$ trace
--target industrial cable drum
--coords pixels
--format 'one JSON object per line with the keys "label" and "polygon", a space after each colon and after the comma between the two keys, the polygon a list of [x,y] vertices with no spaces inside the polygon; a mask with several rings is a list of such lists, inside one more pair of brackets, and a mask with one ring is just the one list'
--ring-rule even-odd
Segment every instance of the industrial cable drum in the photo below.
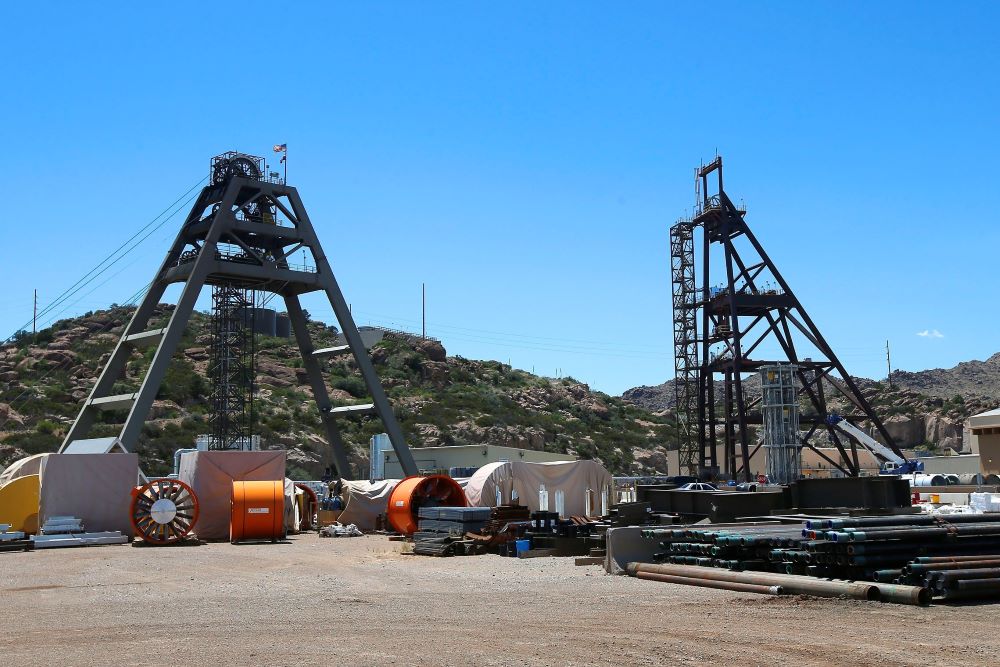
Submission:
{"label": "industrial cable drum", "polygon": [[232,484],[231,526],[230,539],[232,543],[254,540],[268,540],[275,542],[286,537],[284,518],[284,480],[254,481],[236,481]]}
{"label": "industrial cable drum", "polygon": [[[213,158],[211,168],[211,181],[213,185],[223,184],[233,177],[238,177],[258,181],[263,180],[263,172],[264,162],[263,158],[236,152],[228,152]],[[259,198],[252,198],[248,202],[241,191],[235,202],[239,212],[252,222],[274,224],[274,217],[273,206],[263,201]]]}
{"label": "industrial cable drum", "polygon": [[162,545],[177,542],[185,538],[196,525],[199,513],[199,504],[193,489],[185,483],[175,479],[160,479],[146,483],[133,489],[130,511],[131,520],[136,536],[151,544]]}
{"label": "industrial cable drum", "polygon": [[253,158],[236,153],[230,153],[219,157],[213,160],[211,180],[214,185],[220,184],[235,176],[259,180],[263,177],[261,171]]}
{"label": "industrial cable drum", "polygon": [[464,507],[468,504],[463,488],[452,478],[445,475],[431,475],[429,476],[412,476],[405,478],[397,484],[390,495],[387,511],[387,518],[391,526],[398,532],[404,535],[410,535],[416,531],[418,524],[418,514],[420,507],[432,506]]}

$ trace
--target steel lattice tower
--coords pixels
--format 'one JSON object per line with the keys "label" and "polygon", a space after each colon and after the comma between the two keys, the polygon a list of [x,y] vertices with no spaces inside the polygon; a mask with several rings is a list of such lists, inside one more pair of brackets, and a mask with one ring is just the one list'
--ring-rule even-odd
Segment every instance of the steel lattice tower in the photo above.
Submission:
{"label": "steel lattice tower", "polygon": [[[351,476],[348,454],[337,424],[338,419],[375,414],[381,421],[406,475],[416,474],[417,468],[400,428],[298,191],[273,175],[263,176],[264,158],[229,151],[212,159],[209,184],[199,194],[147,291],[60,447],[60,452],[135,450],[142,428],[201,291],[205,285],[272,293],[282,297],[331,449],[332,462],[341,476]],[[337,355],[351,355],[369,392],[370,404],[332,405],[321,362]],[[314,346],[300,301],[301,294],[321,292],[330,303],[347,345],[318,349]],[[245,391],[244,413],[252,417],[252,382],[244,382],[244,374],[254,365],[246,359],[245,346],[237,356],[243,360],[242,376],[233,357],[230,368],[217,371],[217,376],[235,379],[233,394],[226,396],[226,409],[218,413],[238,421],[237,414]],[[134,351],[154,346],[155,354],[139,383],[123,390],[117,386]],[[181,292],[165,326],[149,328],[155,309],[169,285],[182,284]],[[105,414],[104,422],[120,423],[115,437],[87,439],[99,413]],[[312,258],[311,265],[293,266],[288,259],[302,251]],[[219,432],[231,433],[232,420],[225,428],[217,424]]]}
{"label": "steel lattice tower", "polygon": [[253,327],[254,291],[232,284],[221,284],[212,287],[212,300],[213,304],[211,321],[212,343],[210,348],[209,377],[212,383],[209,421],[211,428],[210,449],[249,449],[254,423],[255,337]]}
{"label": "steel lattice tower", "polygon": [[[721,157],[696,172],[697,211],[692,219],[676,224],[671,231],[675,359],[679,419],[690,421],[694,409],[687,398],[694,389],[697,412],[696,444],[681,448],[681,463],[697,458],[700,475],[720,473],[749,480],[753,472],[747,463],[764,442],[751,443],[750,426],[762,424],[761,398],[749,396],[743,382],[762,367],[781,363],[794,364],[799,397],[813,408],[799,418],[806,431],[800,435],[801,445],[814,450],[832,467],[854,477],[860,472],[855,442],[845,443],[825,418],[829,415],[827,389],[831,388],[851,406],[851,414],[843,416],[851,423],[867,421],[895,453],[900,452],[878,417],[747,224],[745,208],[736,206],[723,189]],[[814,436],[823,430],[840,455],[836,460],[819,450]],[[766,348],[778,358],[757,358]],[[723,458],[717,457],[720,434],[723,446]],[[701,287],[694,287],[696,273],[701,272]],[[716,399],[716,382],[721,384],[722,396]],[[693,237],[688,251],[687,232]]]}
{"label": "steel lattice tower", "polygon": [[689,221],[680,221],[670,229],[670,238],[673,320],[675,378],[674,383],[676,412],[678,424],[678,444],[680,468],[690,474],[696,474],[698,465],[697,410],[699,365],[698,358],[697,316],[697,292],[694,261],[693,225]]}

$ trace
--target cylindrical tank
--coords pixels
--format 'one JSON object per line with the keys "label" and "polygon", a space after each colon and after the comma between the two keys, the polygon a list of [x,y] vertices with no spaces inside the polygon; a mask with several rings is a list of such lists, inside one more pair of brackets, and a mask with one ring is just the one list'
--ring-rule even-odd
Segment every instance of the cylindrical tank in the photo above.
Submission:
{"label": "cylindrical tank", "polygon": [[430,476],[412,476],[404,479],[396,485],[389,498],[387,513],[387,518],[391,526],[398,532],[405,535],[410,535],[417,530],[419,508],[423,506],[467,507],[466,495],[460,485],[451,477],[444,475],[432,475]]}
{"label": "cylindrical tank", "polygon": [[274,542],[285,538],[284,519],[284,485],[281,479],[271,481],[234,481],[232,490],[231,539],[233,543],[251,540],[270,540]]}
{"label": "cylindrical tank", "polygon": [[290,320],[287,314],[279,313],[276,317],[276,337],[289,338],[291,335],[291,331]]}
{"label": "cylindrical tank", "polygon": [[966,485],[982,485],[984,481],[983,475],[979,473],[962,473],[958,475],[961,484]]}
{"label": "cylindrical tank", "polygon": [[986,485],[1000,485],[1000,476],[995,474],[991,473],[986,476],[984,481]]}
{"label": "cylindrical tank", "polygon": [[275,309],[250,307],[241,310],[241,315],[245,326],[250,326],[252,322],[252,329],[254,333],[272,337],[276,335],[276,319],[277,315]]}
{"label": "cylindrical tank", "polygon": [[267,308],[256,308],[254,315],[254,330],[259,334],[272,337],[276,335],[276,310]]}

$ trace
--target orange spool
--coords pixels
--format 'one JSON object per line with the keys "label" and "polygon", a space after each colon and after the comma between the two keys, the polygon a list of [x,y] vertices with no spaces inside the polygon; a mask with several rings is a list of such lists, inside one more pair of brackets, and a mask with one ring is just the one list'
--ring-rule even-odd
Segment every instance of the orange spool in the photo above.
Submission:
{"label": "orange spool", "polygon": [[185,483],[175,479],[157,479],[133,489],[131,495],[130,515],[135,536],[142,538],[144,542],[157,545],[170,544],[185,539],[197,522],[199,514],[199,504],[193,489]]}
{"label": "orange spool", "polygon": [[284,519],[284,481],[234,481],[232,490],[231,543],[252,540],[268,540],[275,542],[285,538]]}
{"label": "orange spool", "polygon": [[412,535],[417,529],[419,508],[423,505],[464,507],[468,504],[464,491],[454,479],[445,475],[432,475],[428,476],[410,476],[398,483],[390,495],[387,512],[387,518],[391,526],[398,532],[405,535]]}

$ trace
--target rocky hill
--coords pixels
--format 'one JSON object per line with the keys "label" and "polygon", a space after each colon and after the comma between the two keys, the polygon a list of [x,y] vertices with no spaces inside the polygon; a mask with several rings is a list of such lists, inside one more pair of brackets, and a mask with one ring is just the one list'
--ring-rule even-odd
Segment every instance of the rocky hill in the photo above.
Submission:
{"label": "rocky hill", "polygon": [[[448,355],[440,342],[405,336],[385,338],[371,349],[372,358],[411,447],[471,444],[492,444],[558,452],[598,459],[615,473],[664,471],[666,449],[674,440],[670,418],[596,391],[570,378],[556,380],[536,376],[495,361],[476,361]],[[56,450],[132,312],[130,308],[114,307],[60,322],[34,336],[24,335],[0,348],[0,468],[25,454]],[[302,478],[317,477],[328,463],[328,453],[318,416],[295,344],[289,339],[260,337],[258,359],[257,428],[265,447],[288,449],[290,474]],[[208,431],[208,317],[197,312],[189,325],[141,435],[139,451],[144,470],[151,475],[170,471],[174,449],[192,446],[197,435]],[[333,401],[337,405],[364,402],[365,387],[351,357],[323,362]],[[362,475],[367,473],[368,439],[383,429],[376,418],[344,420],[344,440],[353,448],[352,463]],[[125,372],[124,383],[137,381],[152,357],[152,350],[136,351]],[[309,323],[317,348],[333,344],[336,331],[316,321]],[[91,437],[117,434],[115,424],[97,423]],[[164,322],[172,306],[160,306],[157,317]]]}
{"label": "rocky hill", "polygon": [[[901,447],[934,450],[949,448],[959,452],[969,444],[963,442],[963,423],[970,415],[996,408],[1000,403],[1000,352],[983,361],[963,362],[950,369],[935,369],[917,372],[896,371],[891,374],[892,385],[858,377],[854,378],[863,393],[883,419],[890,434]],[[623,393],[623,399],[658,414],[670,414],[675,406],[674,381],[670,380],[660,385],[635,387]],[[746,384],[748,395],[752,398],[759,395],[759,382],[751,378]],[[836,409],[847,408],[834,398],[830,404]],[[827,386],[827,397],[833,396],[832,387]],[[716,393],[721,396],[721,382]]]}
{"label": "rocky hill", "polygon": [[1000,404],[1000,351],[984,361],[974,360],[960,363],[949,369],[933,369],[916,372],[894,371],[891,376],[892,384],[938,398],[950,398],[958,395],[967,398],[975,397],[993,400],[993,408]]}

